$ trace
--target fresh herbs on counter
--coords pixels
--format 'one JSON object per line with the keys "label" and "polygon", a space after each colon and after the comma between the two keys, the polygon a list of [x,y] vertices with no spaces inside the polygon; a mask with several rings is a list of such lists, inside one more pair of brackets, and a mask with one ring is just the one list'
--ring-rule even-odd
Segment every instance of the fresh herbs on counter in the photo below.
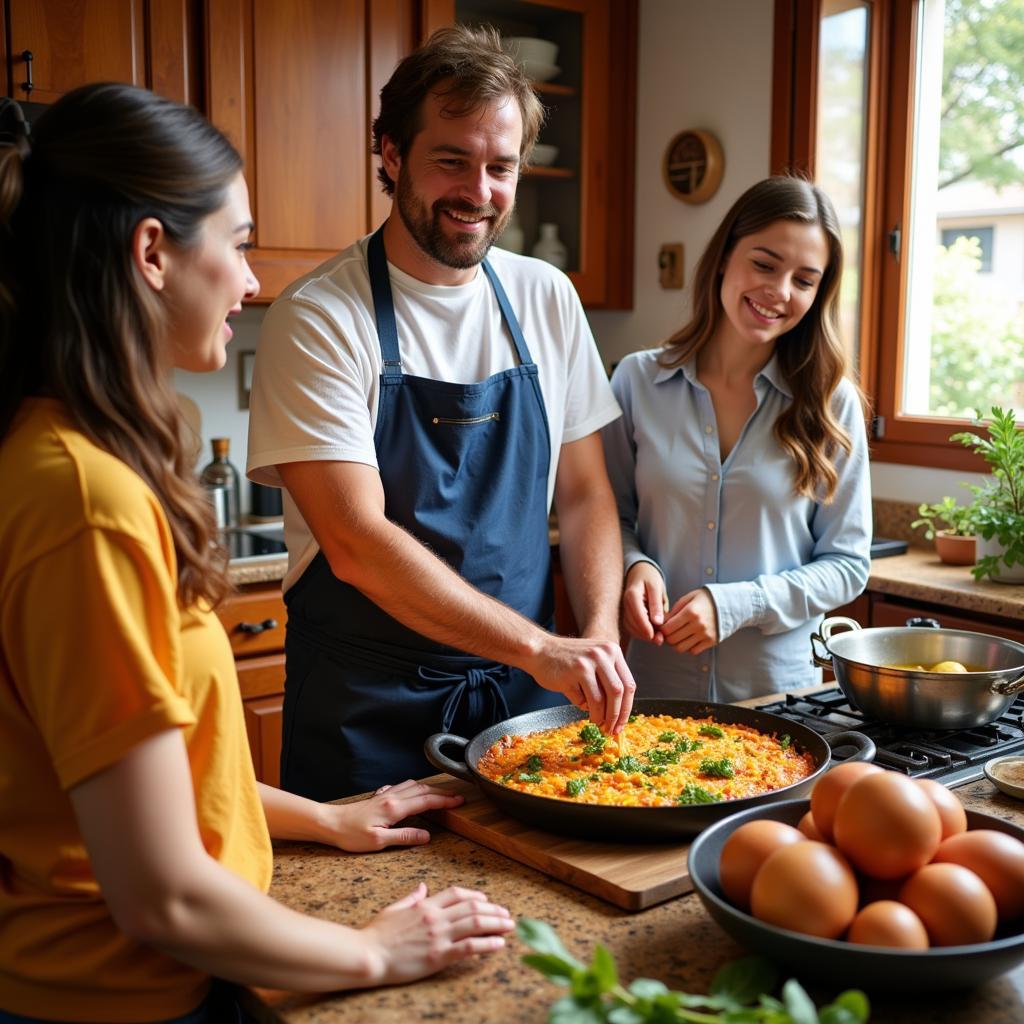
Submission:
{"label": "fresh herbs on counter", "polygon": [[794,978],[783,984],[780,1000],[771,995],[777,979],[774,969],[763,958],[749,957],[728,963],[714,977],[707,997],[672,991],[659,981],[643,978],[636,979],[626,988],[620,983],[614,959],[605,946],[596,945],[591,965],[584,965],[569,954],[552,928],[544,922],[523,918],[517,922],[517,937],[535,952],[522,957],[523,962],[539,971],[550,981],[569,988],[569,994],[552,1005],[548,1024],[863,1024],[869,1020],[870,1008],[866,995],[856,989],[843,992],[830,1004],[819,1010]]}

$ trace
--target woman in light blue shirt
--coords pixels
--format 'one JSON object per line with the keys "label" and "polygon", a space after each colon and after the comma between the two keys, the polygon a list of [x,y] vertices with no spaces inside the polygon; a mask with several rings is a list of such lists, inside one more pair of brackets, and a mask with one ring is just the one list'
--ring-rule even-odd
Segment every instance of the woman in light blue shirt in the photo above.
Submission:
{"label": "woman in light blue shirt", "polygon": [[709,242],[695,273],[693,317],[661,349],[630,354],[617,368],[611,383],[624,415],[603,429],[608,470],[618,502],[625,557],[623,620],[631,639],[627,658],[641,695],[729,701],[811,685],[821,680],[811,658],[810,636],[824,613],[850,601],[864,589],[868,578],[871,519],[867,448],[860,391],[845,375],[845,360],[837,329],[842,253],[838,222],[830,200],[812,184],[790,176],[761,180],[738,199]]}

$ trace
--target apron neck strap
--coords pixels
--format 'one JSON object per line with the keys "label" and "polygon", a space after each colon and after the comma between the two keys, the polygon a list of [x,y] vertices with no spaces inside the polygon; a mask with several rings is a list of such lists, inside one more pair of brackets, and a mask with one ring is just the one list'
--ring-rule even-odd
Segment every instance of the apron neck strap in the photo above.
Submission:
{"label": "apron neck strap", "polygon": [[[383,224],[371,237],[368,244],[367,259],[378,337],[385,374],[402,372],[397,326],[394,309],[391,285],[383,239]],[[518,321],[512,309],[504,289],[489,262],[484,258],[482,266],[492,286],[504,320],[512,338],[520,364],[527,365],[533,361]]]}

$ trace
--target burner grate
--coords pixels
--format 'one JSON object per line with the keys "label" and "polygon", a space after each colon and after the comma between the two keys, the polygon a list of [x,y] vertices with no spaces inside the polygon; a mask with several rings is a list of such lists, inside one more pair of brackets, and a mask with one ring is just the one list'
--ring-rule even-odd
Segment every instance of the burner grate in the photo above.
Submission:
{"label": "burner grate", "polygon": [[[966,730],[925,730],[900,728],[867,716],[853,708],[838,688],[816,694],[806,695],[786,694],[782,699],[759,706],[759,709],[807,726],[821,735],[844,730],[856,730],[870,737],[878,747],[875,762],[881,766],[913,777],[934,779],[948,786],[963,785],[983,777],[983,764],[992,757],[1002,754],[1024,752],[1024,697],[1018,697],[1002,716],[990,724]],[[840,747],[835,754],[837,762],[844,759],[844,752]]]}

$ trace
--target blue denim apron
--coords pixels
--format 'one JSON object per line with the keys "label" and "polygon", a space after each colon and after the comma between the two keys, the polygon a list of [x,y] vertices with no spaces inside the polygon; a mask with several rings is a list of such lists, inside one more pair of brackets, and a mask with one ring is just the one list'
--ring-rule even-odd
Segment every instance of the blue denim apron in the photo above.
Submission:
{"label": "blue denim apron", "polygon": [[[382,363],[379,403],[374,440],[388,519],[404,528],[475,587],[549,629],[553,613],[547,499],[550,440],[538,374],[517,319],[491,265],[483,261],[520,363],[479,383],[457,384],[403,374],[383,236],[379,229],[369,240],[368,263]],[[469,737],[510,715],[565,703],[563,696],[543,690],[524,671],[476,657],[424,637],[397,621],[355,588],[335,577],[321,551],[285,596],[288,613],[281,783],[284,789],[323,801],[435,772],[421,752],[425,738],[436,731],[452,731]]]}

